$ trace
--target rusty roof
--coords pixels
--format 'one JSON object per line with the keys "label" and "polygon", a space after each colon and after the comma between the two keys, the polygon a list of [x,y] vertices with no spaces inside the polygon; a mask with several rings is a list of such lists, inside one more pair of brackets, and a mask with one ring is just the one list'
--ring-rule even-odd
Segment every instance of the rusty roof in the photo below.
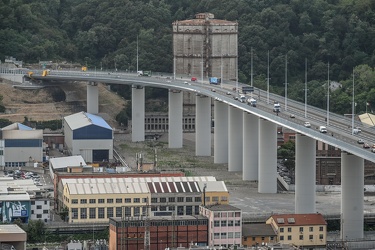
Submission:
{"label": "rusty roof", "polygon": [[273,215],[269,218],[272,218],[279,227],[282,226],[295,226],[316,225],[326,225],[327,223],[322,215],[318,213],[314,213],[312,214],[283,214]]}

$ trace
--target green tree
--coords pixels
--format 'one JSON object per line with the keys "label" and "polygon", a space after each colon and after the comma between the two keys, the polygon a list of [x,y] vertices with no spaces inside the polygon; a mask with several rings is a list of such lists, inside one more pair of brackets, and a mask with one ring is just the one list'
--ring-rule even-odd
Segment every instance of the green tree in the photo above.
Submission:
{"label": "green tree", "polygon": [[45,239],[46,229],[44,222],[41,220],[30,220],[27,226],[26,233],[27,231],[27,241],[31,243],[44,242]]}

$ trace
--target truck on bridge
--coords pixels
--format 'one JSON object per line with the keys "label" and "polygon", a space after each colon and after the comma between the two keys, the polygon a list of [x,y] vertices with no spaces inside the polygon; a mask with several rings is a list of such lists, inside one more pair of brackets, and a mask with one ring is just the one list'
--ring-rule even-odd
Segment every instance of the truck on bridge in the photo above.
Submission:
{"label": "truck on bridge", "polygon": [[218,85],[221,83],[221,78],[214,77],[210,77],[209,79],[209,83],[211,84]]}

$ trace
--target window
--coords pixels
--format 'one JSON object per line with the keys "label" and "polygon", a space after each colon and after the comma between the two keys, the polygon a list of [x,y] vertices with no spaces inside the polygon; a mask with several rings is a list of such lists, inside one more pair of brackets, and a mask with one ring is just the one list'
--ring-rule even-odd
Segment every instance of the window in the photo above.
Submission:
{"label": "window", "polygon": [[142,198],[142,202],[145,203],[149,202],[148,201],[148,198],[146,197],[147,198]]}
{"label": "window", "polygon": [[309,227],[309,232],[313,232],[313,227]]}
{"label": "window", "polygon": [[184,197],[177,197],[177,202],[184,202]]}
{"label": "window", "polygon": [[78,219],[78,208],[72,208],[71,211],[72,215],[72,219]]}
{"label": "window", "polygon": [[116,203],[122,203],[122,198],[116,198]]}
{"label": "window", "polygon": [[192,215],[193,210],[192,212],[192,206],[186,206],[186,215]]}
{"label": "window", "polygon": [[262,241],[266,240],[265,239],[264,235],[262,238],[261,236]]}
{"label": "window", "polygon": [[214,227],[220,227],[220,221],[214,221]]}
{"label": "window", "polygon": [[124,201],[126,203],[131,203],[131,198],[125,198]]}
{"label": "window", "polygon": [[193,198],[191,197],[186,197],[186,202],[192,202],[193,200]]}
{"label": "window", "polygon": [[140,198],[134,198],[134,203],[140,203]]}
{"label": "window", "polygon": [[160,202],[162,203],[166,203],[166,198],[160,198]]}
{"label": "window", "polygon": [[225,232],[221,232],[221,239],[226,239],[227,237],[227,233]]}
{"label": "window", "polygon": [[312,240],[313,240],[313,235],[309,235],[309,239]]}
{"label": "window", "polygon": [[323,226],[320,226],[319,229],[319,231],[323,231]]}
{"label": "window", "polygon": [[168,198],[169,202],[175,202],[175,197],[170,197]]}
{"label": "window", "polygon": [[195,197],[195,202],[201,202],[201,197]]}
{"label": "window", "polygon": [[85,208],[80,208],[80,219],[87,219],[87,209]]}
{"label": "window", "polygon": [[[228,232],[228,238],[233,238],[233,232]],[[244,239],[245,241],[247,240],[245,239]],[[246,238],[246,237],[245,236],[245,238]]]}
{"label": "window", "polygon": [[292,240],[292,236],[290,235],[288,235],[288,239],[289,241]]}
{"label": "window", "polygon": [[303,227],[300,227],[299,230],[301,232],[303,232]]}
{"label": "window", "polygon": [[239,212],[235,212],[235,217],[240,217],[241,215],[241,213]]}
{"label": "window", "polygon": [[255,241],[256,239],[256,237],[252,237],[252,241]]}
{"label": "window", "polygon": [[122,217],[122,208],[120,207],[116,207],[116,217]]}
{"label": "window", "polygon": [[283,233],[284,232],[284,228],[281,227],[280,229],[280,233]]}
{"label": "window", "polygon": [[299,240],[303,240],[303,235],[299,235]]}
{"label": "window", "polygon": [[233,227],[234,223],[233,220],[229,220],[228,223],[228,227]]}
{"label": "window", "polygon": [[107,218],[113,217],[113,207],[107,207]]}
{"label": "window", "polygon": [[228,226],[227,225],[227,221],[226,220],[222,220],[221,222],[221,226],[224,227]]}
{"label": "window", "polygon": [[35,205],[35,201],[31,201],[31,205]]}
{"label": "window", "polygon": [[89,199],[89,203],[91,204],[95,204],[96,203],[96,199]]}
{"label": "window", "polygon": [[157,198],[151,198],[151,203],[157,203]]}
{"label": "window", "polygon": [[43,214],[48,214],[49,210],[43,210]]}
{"label": "window", "polygon": [[131,207],[125,207],[125,215],[126,217],[130,217],[131,215]]}
{"label": "window", "polygon": [[44,205],[47,205],[47,201],[44,201]]}
{"label": "window", "polygon": [[98,210],[98,218],[100,219],[104,218],[104,207],[99,207]]}
{"label": "window", "polygon": [[113,199],[107,199],[107,203],[111,204],[112,202],[113,204]]}
{"label": "window", "polygon": [[87,204],[87,199],[80,199],[80,204]]}
{"label": "window", "polygon": [[270,239],[272,242],[274,240],[274,236],[271,236]]}
{"label": "window", "polygon": [[324,237],[323,234],[319,234],[319,239],[322,240],[323,240]]}
{"label": "window", "polygon": [[104,203],[104,199],[98,199],[98,203]]}
{"label": "window", "polygon": [[168,210],[171,211],[175,211],[175,207],[173,206],[169,206]]}
{"label": "window", "polygon": [[214,233],[214,239],[220,239],[220,233]]}
{"label": "window", "polygon": [[96,219],[96,208],[89,208],[89,218],[92,219]]}
{"label": "window", "polygon": [[161,211],[167,211],[167,207],[165,206],[160,206],[159,209]]}
{"label": "window", "polygon": [[184,215],[184,207],[182,206],[178,206],[177,209],[177,215]]}
{"label": "window", "polygon": [[241,237],[241,233],[239,232],[235,232],[235,238],[240,238]]}
{"label": "window", "polygon": [[78,204],[78,199],[72,199],[72,204]]}
{"label": "window", "polygon": [[241,224],[240,220],[236,220],[235,222],[235,226],[241,226]]}
{"label": "window", "polygon": [[42,206],[41,205],[37,205],[37,209],[42,209]]}
{"label": "window", "polygon": [[37,214],[36,218],[37,217],[38,218],[42,218],[42,215],[41,214]]}
{"label": "window", "polygon": [[280,240],[283,241],[284,240],[284,236],[280,236]]}
{"label": "window", "polygon": [[140,216],[140,207],[134,207],[134,216]]}
{"label": "window", "polygon": [[227,201],[228,199],[228,197],[226,196],[221,196],[221,201]]}
{"label": "window", "polygon": [[34,210],[31,210],[31,214],[34,214]]}
{"label": "window", "polygon": [[212,201],[214,202],[218,202],[219,201],[219,197],[218,196],[214,196],[213,198],[212,196]]}
{"label": "window", "polygon": [[292,228],[290,227],[288,227],[288,232],[292,232]]}

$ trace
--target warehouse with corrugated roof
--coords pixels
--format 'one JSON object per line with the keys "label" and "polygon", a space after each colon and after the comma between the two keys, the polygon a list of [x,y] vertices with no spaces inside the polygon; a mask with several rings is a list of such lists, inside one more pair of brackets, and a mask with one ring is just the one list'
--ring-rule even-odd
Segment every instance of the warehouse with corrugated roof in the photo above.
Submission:
{"label": "warehouse with corrugated roof", "polygon": [[0,151],[3,151],[3,154],[0,154],[0,166],[11,167],[23,167],[32,162],[41,162],[43,159],[43,130],[37,130],[19,123],[14,123],[10,125],[5,127],[0,130]]}
{"label": "warehouse with corrugated roof", "polygon": [[64,126],[65,146],[70,155],[81,155],[86,162],[94,162],[111,161],[113,158],[113,130],[102,117],[84,112],[80,112],[75,114],[64,117],[63,126]]}

